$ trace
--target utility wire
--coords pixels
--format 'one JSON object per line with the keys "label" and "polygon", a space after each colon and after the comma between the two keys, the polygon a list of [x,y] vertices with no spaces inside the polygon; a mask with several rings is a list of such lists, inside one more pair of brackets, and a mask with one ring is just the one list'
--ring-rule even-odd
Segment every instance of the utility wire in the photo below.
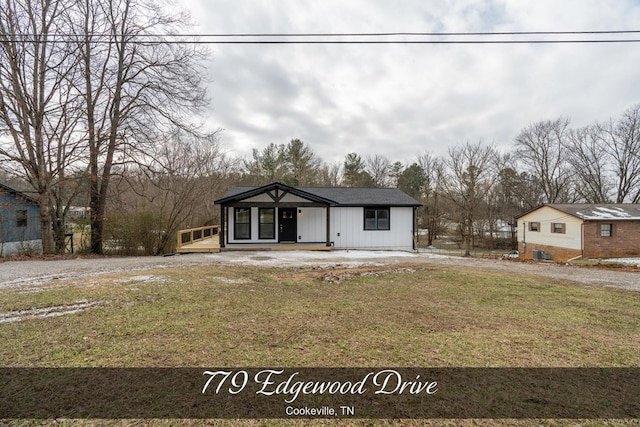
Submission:
{"label": "utility wire", "polygon": [[[594,35],[617,34],[640,34],[640,29],[638,30],[609,30],[587,31],[524,31],[502,32],[387,32],[365,33],[203,33],[187,34],[183,33],[173,34],[169,33],[163,34],[137,34],[136,37],[197,37],[211,38],[254,37],[258,38],[269,37],[378,37],[401,36],[441,36],[445,37],[454,36],[493,36],[516,35]],[[56,34],[62,37],[82,37],[85,35],[66,33]],[[22,36],[35,37],[34,33],[23,33]],[[97,34],[89,33],[88,36],[105,36],[105,34]],[[5,32],[4,36],[8,36]]]}
{"label": "utility wire", "polygon": [[[421,40],[303,40],[226,40],[207,41],[183,40],[128,40],[127,44],[144,44],[148,45],[155,44],[175,45],[179,44],[188,45],[301,45],[373,45],[394,44],[398,45],[427,44],[435,45],[442,44],[600,44],[623,43],[640,43],[640,39],[611,39],[607,40],[599,39],[577,39],[573,40],[436,40],[429,41]],[[6,42],[13,43],[44,43],[83,42],[78,40],[69,40],[57,39],[44,41],[44,40],[13,39]],[[93,40],[92,43],[102,44],[115,43],[119,43],[119,40]]]}
{"label": "utility wire", "polygon": [[[0,34],[0,39],[10,42],[43,43],[83,42],[87,39],[93,43],[113,43],[126,39],[127,43],[140,44],[254,44],[258,45],[269,44],[560,44],[593,43],[639,43],[640,39],[634,38],[619,38],[611,39],[599,37],[595,38],[535,38],[497,39],[491,37],[502,36],[567,36],[586,35],[593,36],[634,34],[640,34],[640,30],[608,30],[606,31],[525,31],[503,32],[405,32],[373,33],[241,33],[197,34],[129,34],[113,36],[109,34],[52,34],[47,36],[31,34],[14,35]],[[426,37],[466,37],[463,39],[423,39]],[[345,40],[334,40],[339,37],[349,38]],[[397,39],[396,37],[410,37],[410,39]],[[364,36],[372,39],[362,40]],[[475,37],[485,37],[480,39]]]}
{"label": "utility wire", "polygon": [[526,31],[504,32],[390,32],[368,33],[245,33],[235,34],[231,33],[213,34],[197,34],[193,35],[187,34],[176,34],[175,37],[190,37],[194,36],[203,37],[378,37],[401,36],[442,36],[446,37],[453,36],[492,36],[515,35],[593,35],[616,34],[639,34],[640,30],[604,30],[600,31]]}

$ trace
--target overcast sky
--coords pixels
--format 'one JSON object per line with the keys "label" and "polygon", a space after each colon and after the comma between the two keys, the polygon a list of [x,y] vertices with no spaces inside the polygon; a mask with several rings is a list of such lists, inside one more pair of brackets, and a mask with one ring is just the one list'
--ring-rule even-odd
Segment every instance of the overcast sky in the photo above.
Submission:
{"label": "overcast sky", "polygon": [[[235,156],[249,156],[252,148],[261,149],[271,142],[282,144],[299,137],[327,162],[340,161],[351,151],[361,155],[384,154],[394,161],[410,162],[422,151],[446,156],[448,146],[482,140],[507,151],[520,130],[532,122],[567,116],[575,128],[615,117],[640,101],[640,43],[601,44],[451,45],[209,45],[213,55],[209,67],[211,107],[207,123],[223,129],[222,142]],[[192,31],[202,33],[343,33],[414,32],[479,32],[628,30],[640,29],[640,2],[636,0],[498,0],[494,1],[384,0],[181,0],[199,26]],[[612,36],[613,38],[640,38],[640,34]]]}

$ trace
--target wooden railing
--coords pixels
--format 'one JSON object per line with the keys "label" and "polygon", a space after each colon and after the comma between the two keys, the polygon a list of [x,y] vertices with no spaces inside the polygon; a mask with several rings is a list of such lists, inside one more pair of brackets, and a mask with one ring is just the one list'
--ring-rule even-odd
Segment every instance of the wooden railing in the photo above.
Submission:
{"label": "wooden railing", "polygon": [[207,239],[214,238],[218,238],[219,229],[219,225],[213,225],[211,226],[207,226],[195,228],[180,230],[177,233],[177,249],[179,249],[183,246]]}

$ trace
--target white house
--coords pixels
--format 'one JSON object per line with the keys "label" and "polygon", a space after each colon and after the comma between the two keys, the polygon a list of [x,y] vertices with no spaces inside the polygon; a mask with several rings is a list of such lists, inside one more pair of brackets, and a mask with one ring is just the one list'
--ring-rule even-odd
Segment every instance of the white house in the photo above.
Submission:
{"label": "white house", "polygon": [[220,199],[213,202],[221,207],[220,247],[245,245],[312,244],[322,244],[329,247],[344,249],[414,250],[415,210],[421,204],[400,190],[387,188],[305,187],[292,187],[277,182],[260,187],[233,187]]}

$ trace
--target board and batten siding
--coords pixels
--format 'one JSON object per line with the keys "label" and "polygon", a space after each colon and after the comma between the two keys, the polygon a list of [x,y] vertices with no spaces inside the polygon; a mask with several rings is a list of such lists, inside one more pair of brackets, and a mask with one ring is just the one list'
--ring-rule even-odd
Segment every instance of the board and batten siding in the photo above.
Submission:
{"label": "board and batten siding", "polygon": [[301,208],[299,209],[297,226],[298,242],[303,243],[319,243],[326,242],[326,208],[320,207],[313,207],[309,208]]}
{"label": "board and batten siding", "polygon": [[392,250],[413,250],[413,207],[390,207],[390,230],[364,230],[364,207],[333,207],[331,211],[331,239],[334,243],[334,247],[338,249],[369,249]]}
{"label": "board and batten siding", "polygon": [[[392,250],[413,250],[413,207],[390,207],[390,230],[364,230],[364,207],[330,207],[331,230],[330,237],[335,249],[369,249]],[[326,241],[326,207],[306,207],[297,209],[297,243],[321,243]],[[251,239],[235,239],[234,232],[234,215],[233,208],[229,208],[228,227],[228,243],[278,243],[278,216],[276,212],[276,239],[259,239],[258,220],[258,207],[251,207]]]}

